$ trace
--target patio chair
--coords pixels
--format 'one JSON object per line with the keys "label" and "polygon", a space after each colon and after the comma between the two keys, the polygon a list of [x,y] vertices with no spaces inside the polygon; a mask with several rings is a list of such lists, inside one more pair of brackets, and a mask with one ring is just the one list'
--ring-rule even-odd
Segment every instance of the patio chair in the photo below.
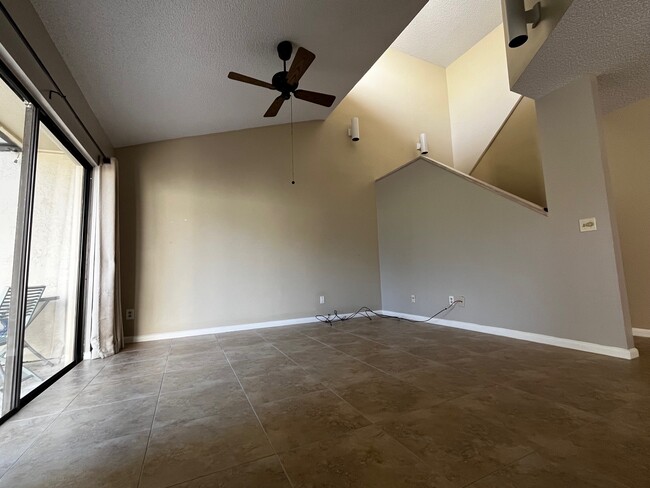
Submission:
{"label": "patio chair", "polygon": [[[46,287],[44,286],[35,286],[27,288],[25,330],[30,325],[50,301],[56,300],[59,297],[42,297]],[[0,347],[5,349],[0,352],[0,360],[5,358],[7,350],[6,346],[7,342],[8,326],[9,314],[11,298],[11,289],[9,286],[0,305]],[[41,360],[52,366],[53,364],[50,360],[42,355],[24,339],[24,346]],[[28,373],[28,377],[33,376],[40,380],[38,376],[27,368],[23,366],[23,370]],[[0,361],[0,380],[4,380],[4,369]]]}

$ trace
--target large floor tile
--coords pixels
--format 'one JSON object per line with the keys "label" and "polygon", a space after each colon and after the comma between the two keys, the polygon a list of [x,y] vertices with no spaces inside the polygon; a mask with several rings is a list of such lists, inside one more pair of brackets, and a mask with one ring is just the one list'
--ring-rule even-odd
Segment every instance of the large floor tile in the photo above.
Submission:
{"label": "large floor tile", "polygon": [[225,361],[202,365],[202,367],[167,371],[164,375],[161,390],[161,394],[165,394],[172,391],[176,391],[210,385],[215,383],[226,382],[237,382],[237,379],[230,365]]}
{"label": "large floor tile", "polygon": [[558,440],[552,445],[541,448],[540,453],[568,469],[589,474],[594,477],[602,477],[614,480],[632,488],[648,486],[650,478],[650,438],[644,435],[640,435],[637,430],[618,423],[603,420],[583,427],[570,434],[566,439]]}
{"label": "large floor tile", "polygon": [[537,444],[542,445],[564,437],[581,427],[597,420],[598,417],[583,411],[517,390],[499,386],[493,386],[457,399],[451,402],[454,406],[481,417],[486,418],[503,426],[516,431]]}
{"label": "large floor tile", "polygon": [[70,405],[80,395],[77,389],[65,389],[61,390],[56,388],[47,390],[33,400],[14,415],[10,420],[19,420],[43,416],[47,416],[60,413]]}
{"label": "large floor tile", "polygon": [[437,481],[434,473],[410,451],[382,431],[372,425],[347,435],[312,444],[279,454],[294,487],[327,488],[446,488],[450,486]]}
{"label": "large floor tile", "polygon": [[380,424],[385,431],[413,452],[429,466],[451,486],[462,487],[534,451],[536,446],[510,431],[484,418],[475,417],[446,403],[432,408],[409,413]]}
{"label": "large floor tile", "polygon": [[421,358],[399,350],[386,350],[366,355],[360,355],[358,359],[384,372],[391,374],[398,374],[407,371],[422,368],[429,366],[432,363],[426,359]]}
{"label": "large floor tile", "polygon": [[440,403],[441,400],[432,394],[396,378],[385,376],[340,386],[333,386],[334,390],[344,399],[360,411],[368,418],[373,421],[385,419],[408,412],[420,409]]}
{"label": "large floor tile", "polygon": [[447,400],[459,397],[484,388],[488,385],[482,379],[445,365],[431,362],[431,365],[421,369],[410,370],[397,375],[400,379],[408,383],[431,393],[441,400]]}
{"label": "large floor tile", "polygon": [[138,486],[138,480],[149,433],[145,432],[111,439],[78,445],[72,442],[62,444],[54,450],[47,446],[43,449],[36,447],[30,448],[20,459],[0,480],[0,487],[13,488],[86,488],[90,486],[100,488],[134,488]]}
{"label": "large floor tile", "polygon": [[369,421],[347,403],[331,392],[326,390],[259,405],[256,409],[258,415],[273,445],[277,451],[283,451],[354,430],[369,425]]}
{"label": "large floor tile", "polygon": [[298,366],[289,366],[281,369],[270,369],[256,376],[241,376],[240,380],[245,392],[254,406],[264,403],[300,395],[324,389],[327,388],[325,386]]}
{"label": "large floor tile", "polygon": [[88,385],[68,406],[67,410],[86,408],[104,404],[146,397],[159,394],[163,376],[162,374],[155,374],[146,376],[120,379],[121,380]]}
{"label": "large floor tile", "polygon": [[216,365],[227,365],[228,363],[227,359],[222,350],[214,349],[209,351],[185,353],[182,354],[170,355],[167,360],[166,365],[165,372],[178,371],[183,371],[191,369],[208,369]]}
{"label": "large floor tile", "polygon": [[536,371],[520,371],[516,377],[502,383],[523,391],[560,403],[572,406],[585,411],[600,415],[606,415],[626,405],[627,403],[625,396],[620,395],[614,388],[609,388],[601,382],[573,373],[558,374],[553,371]]}
{"label": "large floor tile", "polygon": [[356,357],[366,356],[378,353],[384,351],[390,350],[390,347],[373,341],[359,338],[357,341],[349,343],[334,345],[335,349],[351,356]]}
{"label": "large floor tile", "polygon": [[62,412],[49,426],[36,441],[34,445],[44,450],[50,449],[57,450],[59,445],[93,443],[99,441],[142,432],[149,432],[152,424],[157,399],[154,395],[148,397],[118,402],[81,409]]}
{"label": "large floor tile", "polygon": [[107,382],[112,382],[120,380],[163,373],[165,369],[167,358],[158,358],[135,362],[117,364],[109,363],[103,368],[91,382],[94,385]]}
{"label": "large floor tile", "polygon": [[195,419],[219,415],[224,418],[233,415],[237,415],[241,411],[252,411],[249,403],[239,383],[231,381],[206,383],[199,386],[178,391],[170,391],[160,395],[154,421],[154,428],[162,427]]}
{"label": "large floor tile", "polygon": [[565,464],[551,460],[537,453],[533,453],[510,465],[497,471],[470,485],[470,488],[530,488],[553,487],[590,488],[629,488],[624,484],[595,472],[587,470],[575,465]]}
{"label": "large floor tile", "polygon": [[57,415],[51,415],[17,420],[12,419],[0,426],[0,471],[7,470],[25,451],[29,447],[33,444],[40,435],[55,419]]}
{"label": "large floor tile", "polygon": [[147,451],[140,487],[145,488],[165,487],[189,480],[271,455],[273,450],[253,411],[245,412],[234,418],[223,419],[219,416],[203,418],[171,426],[153,430]]}
{"label": "large floor tile", "polygon": [[275,488],[292,488],[278,459],[276,456],[270,456],[265,458],[231,468],[187,482],[175,486],[175,488],[250,488],[254,487]]}
{"label": "large floor tile", "polygon": [[239,378],[243,377],[256,376],[269,371],[280,371],[284,369],[296,367],[296,363],[286,356],[278,351],[276,355],[245,360],[232,360],[231,363],[233,369]]}
{"label": "large floor tile", "polygon": [[226,356],[230,362],[255,361],[261,359],[278,358],[282,358],[286,356],[270,343],[266,342],[261,343],[248,346],[242,346],[225,349]]}

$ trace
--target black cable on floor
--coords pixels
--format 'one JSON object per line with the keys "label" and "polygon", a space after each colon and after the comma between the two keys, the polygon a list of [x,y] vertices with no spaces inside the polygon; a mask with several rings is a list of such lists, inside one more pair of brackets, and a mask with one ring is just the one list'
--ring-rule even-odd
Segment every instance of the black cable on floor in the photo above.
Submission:
{"label": "black cable on floor", "polygon": [[458,303],[459,302],[455,301],[430,317],[424,320],[416,320],[395,316],[378,313],[366,306],[362,307],[354,313],[347,316],[340,317],[337,310],[334,310],[333,314],[321,315],[316,315],[315,318],[321,322],[329,324],[330,326],[334,323],[347,321],[359,316],[365,317],[369,320],[372,320],[370,313],[380,318],[388,319],[392,319],[400,321],[406,321],[412,323],[426,323],[443,313],[453,308]]}

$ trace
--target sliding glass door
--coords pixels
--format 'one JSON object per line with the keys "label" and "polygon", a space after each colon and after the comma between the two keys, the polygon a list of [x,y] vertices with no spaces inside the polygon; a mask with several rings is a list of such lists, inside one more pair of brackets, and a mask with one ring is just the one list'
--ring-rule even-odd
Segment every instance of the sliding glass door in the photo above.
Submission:
{"label": "sliding glass door", "polygon": [[5,393],[5,383],[7,363],[7,341],[8,335],[11,286],[14,261],[14,249],[19,196],[22,148],[22,139],[25,122],[25,103],[0,79],[0,302],[0,406]]}
{"label": "sliding glass door", "polygon": [[0,78],[0,144],[5,144],[0,152],[0,303],[0,402],[3,416],[18,408],[49,384],[53,378],[78,360],[81,322],[81,277],[87,170],[70,151],[51,121],[33,104],[27,103]]}
{"label": "sliding glass door", "polygon": [[84,169],[70,154],[50,131],[40,124],[37,155],[28,272],[27,298],[29,313],[25,325],[21,396],[28,393],[47,379],[74,361],[78,301],[81,227],[82,219],[84,179]]}

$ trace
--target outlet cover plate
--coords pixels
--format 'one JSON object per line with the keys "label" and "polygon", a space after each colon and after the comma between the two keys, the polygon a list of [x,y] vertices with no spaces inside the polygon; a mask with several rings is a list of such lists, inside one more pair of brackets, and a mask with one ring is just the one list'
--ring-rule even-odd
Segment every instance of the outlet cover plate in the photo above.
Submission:
{"label": "outlet cover plate", "polygon": [[591,218],[581,219],[579,220],[580,232],[584,232],[597,231],[597,226],[596,219],[597,218],[593,217]]}

